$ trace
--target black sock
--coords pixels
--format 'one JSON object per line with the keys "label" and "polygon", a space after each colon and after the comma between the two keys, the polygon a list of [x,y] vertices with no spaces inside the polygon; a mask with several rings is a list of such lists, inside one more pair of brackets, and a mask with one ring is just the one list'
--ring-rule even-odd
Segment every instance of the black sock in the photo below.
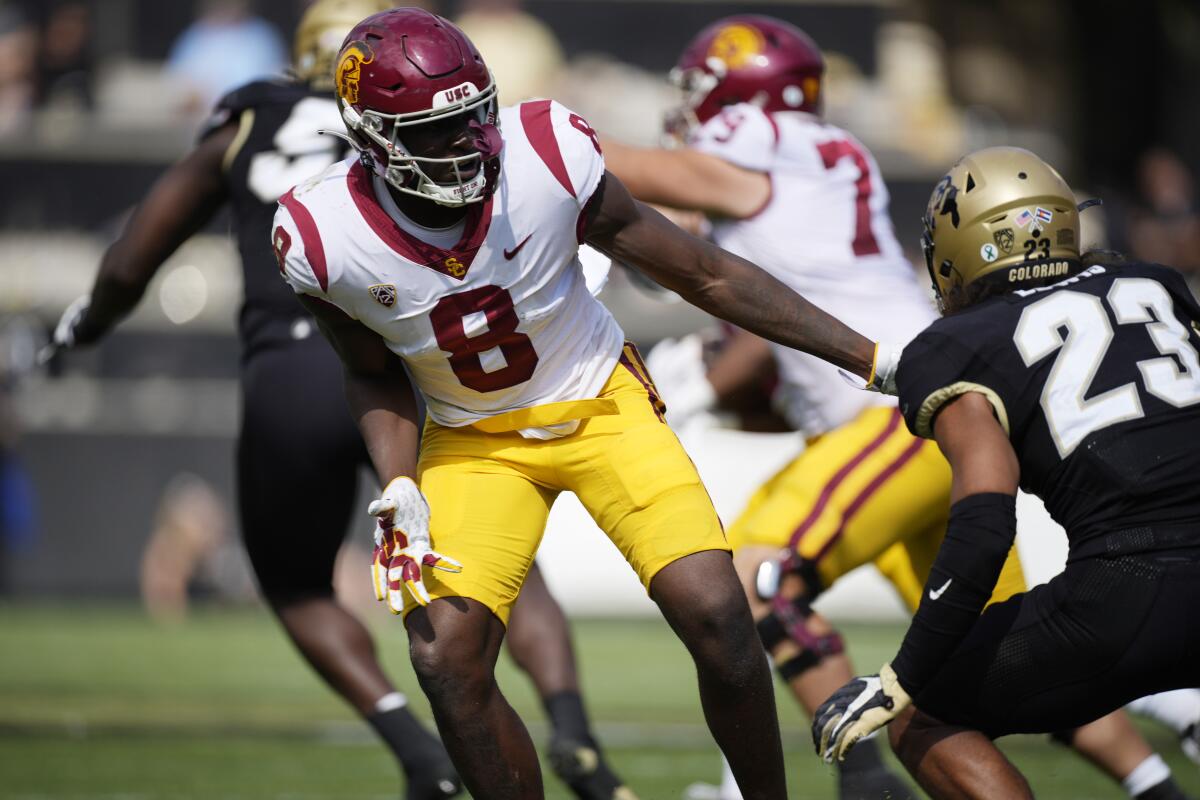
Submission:
{"label": "black sock", "polygon": [[1187,796],[1174,781],[1172,777],[1167,778],[1135,796],[1136,800],[1187,800]]}
{"label": "black sock", "polygon": [[366,720],[393,752],[406,771],[442,762],[448,762],[448,756],[439,739],[411,714],[406,706],[382,712],[376,712],[366,716]]}
{"label": "black sock", "polygon": [[544,707],[550,720],[555,736],[573,739],[595,747],[595,741],[590,730],[581,695],[576,691],[568,690],[551,695],[544,700]]}
{"label": "black sock", "polygon": [[878,746],[877,737],[859,741],[846,755],[843,761],[834,761],[842,773],[868,772],[884,768]]}

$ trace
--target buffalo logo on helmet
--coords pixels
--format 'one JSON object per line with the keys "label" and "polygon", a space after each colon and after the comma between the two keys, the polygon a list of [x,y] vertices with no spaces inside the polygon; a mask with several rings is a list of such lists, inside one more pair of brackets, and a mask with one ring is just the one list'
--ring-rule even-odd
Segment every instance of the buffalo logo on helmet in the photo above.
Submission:
{"label": "buffalo logo on helmet", "polygon": [[369,287],[368,291],[375,300],[385,307],[389,307],[393,306],[396,300],[396,287],[391,284],[377,284]]}
{"label": "buffalo logo on helmet", "polygon": [[715,58],[725,63],[729,69],[738,69],[752,64],[763,51],[765,42],[763,35],[756,27],[739,23],[729,25],[718,31],[711,44],[707,54],[709,58]]}
{"label": "buffalo logo on helmet", "polygon": [[344,46],[338,60],[338,64],[335,74],[335,81],[338,94],[349,104],[358,103],[359,86],[362,65],[373,63],[374,53],[366,42],[359,40],[355,40]]}

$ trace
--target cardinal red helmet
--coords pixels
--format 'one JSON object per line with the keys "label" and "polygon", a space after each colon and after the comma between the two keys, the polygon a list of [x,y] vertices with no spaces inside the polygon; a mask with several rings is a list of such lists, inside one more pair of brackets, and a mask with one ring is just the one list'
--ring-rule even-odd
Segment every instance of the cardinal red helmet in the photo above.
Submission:
{"label": "cardinal red helmet", "polygon": [[798,111],[821,113],[820,84],[825,65],[820,50],[810,37],[794,25],[775,18],[759,15],[735,15],[715,22],[700,32],[686,48],[670,74],[670,79],[684,94],[683,106],[667,118],[667,132],[680,137],[719,113],[725,105],[751,102],[767,111]]}
{"label": "cardinal red helmet", "polygon": [[[501,141],[496,125],[496,89],[494,80],[477,49],[461,30],[446,19],[421,9],[399,8],[372,15],[355,26],[346,37],[336,62],[335,86],[345,125],[368,165],[395,189],[453,206],[482,201],[494,186],[496,171],[484,167],[497,164]],[[459,114],[472,114],[470,123],[476,150],[469,154],[440,157],[414,156],[401,139],[417,126],[438,124]]]}

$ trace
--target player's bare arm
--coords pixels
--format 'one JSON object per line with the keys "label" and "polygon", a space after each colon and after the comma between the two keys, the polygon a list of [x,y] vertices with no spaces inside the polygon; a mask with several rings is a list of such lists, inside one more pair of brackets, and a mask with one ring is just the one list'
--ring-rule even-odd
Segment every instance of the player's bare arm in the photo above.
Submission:
{"label": "player's bare arm", "polygon": [[621,181],[608,171],[591,206],[586,242],[614,258],[633,267],[696,306],[767,339],[812,354],[867,379],[872,376],[876,345],[812,304],[757,266],[683,231],[649,207],[633,198]]}
{"label": "player's bare arm", "polygon": [[988,400],[981,393],[969,392],[949,402],[935,418],[933,428],[936,441],[953,469],[952,503],[974,494],[989,493],[1001,493],[1015,496],[1019,482],[1019,466],[1015,453]]}
{"label": "player's bare arm", "polygon": [[418,413],[411,384],[400,359],[391,352],[378,335],[331,304],[313,296],[296,295],[316,319],[323,333],[338,352],[343,365],[347,399],[352,415],[361,431],[381,486],[386,486],[397,476],[415,477],[416,472],[417,448],[419,440]]}
{"label": "player's bare arm", "polygon": [[86,313],[74,327],[74,344],[84,344],[96,341],[133,309],[140,300],[148,284],[164,261],[184,242],[207,223],[227,199],[228,190],[223,167],[224,159],[237,134],[237,123],[235,119],[213,131],[186,156],[160,177],[137,208],[118,240],[109,247],[102,259]]}
{"label": "player's bare arm", "polygon": [[603,143],[606,165],[610,172],[618,176],[634,196],[646,202],[678,209],[696,210],[715,216],[737,219],[749,217],[764,206],[771,194],[771,181],[765,173],[745,169],[715,156],[689,148],[672,149],[635,147],[604,138]]}

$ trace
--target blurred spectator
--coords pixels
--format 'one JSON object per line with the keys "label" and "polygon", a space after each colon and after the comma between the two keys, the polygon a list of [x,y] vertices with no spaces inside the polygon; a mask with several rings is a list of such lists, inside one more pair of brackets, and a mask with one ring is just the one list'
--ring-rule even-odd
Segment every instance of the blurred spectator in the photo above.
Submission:
{"label": "blurred spectator", "polygon": [[84,2],[60,2],[49,11],[42,29],[40,50],[36,60],[36,105],[70,105],[90,109],[93,104],[92,86],[93,56],[89,44],[92,39],[92,29],[89,9]]}
{"label": "blurred spectator", "polygon": [[141,593],[145,609],[156,621],[169,624],[181,622],[186,618],[193,593],[246,601],[254,595],[247,572],[239,551],[231,540],[229,515],[219,495],[207,481],[189,472],[174,476],[163,492],[155,527],[143,552],[141,567]]}
{"label": "blurred spectator", "polygon": [[552,96],[565,65],[563,52],[553,32],[541,21],[522,10],[520,0],[469,0],[463,4],[462,15],[455,21],[476,45],[494,74],[499,89],[501,105],[511,105],[530,98]]}
{"label": "blurred spectator", "polygon": [[34,98],[34,81],[33,66],[36,62],[37,46],[36,29],[22,13],[11,5],[0,5],[0,135],[12,133],[23,125]]}
{"label": "blurred spectator", "polygon": [[1196,176],[1176,153],[1161,147],[1155,147],[1142,154],[1136,166],[1136,182],[1139,195],[1138,201],[1128,214],[1128,238],[1130,254],[1137,259],[1168,264],[1185,273],[1194,287],[1200,284],[1200,207],[1197,202]]}
{"label": "blurred spectator", "polygon": [[39,323],[26,317],[16,316],[0,320],[0,597],[6,593],[8,581],[8,564],[12,553],[28,548],[35,535],[35,497],[31,480],[17,456],[16,447],[19,436],[19,423],[12,399],[18,381],[33,368],[38,341]]}
{"label": "blurred spectator", "polygon": [[268,22],[252,14],[248,0],[201,0],[199,17],[175,41],[168,56],[167,68],[169,72],[188,81],[194,89],[184,105],[186,111],[205,114],[211,105],[226,92],[252,80],[282,72],[288,64],[288,55],[285,43],[276,29]]}

